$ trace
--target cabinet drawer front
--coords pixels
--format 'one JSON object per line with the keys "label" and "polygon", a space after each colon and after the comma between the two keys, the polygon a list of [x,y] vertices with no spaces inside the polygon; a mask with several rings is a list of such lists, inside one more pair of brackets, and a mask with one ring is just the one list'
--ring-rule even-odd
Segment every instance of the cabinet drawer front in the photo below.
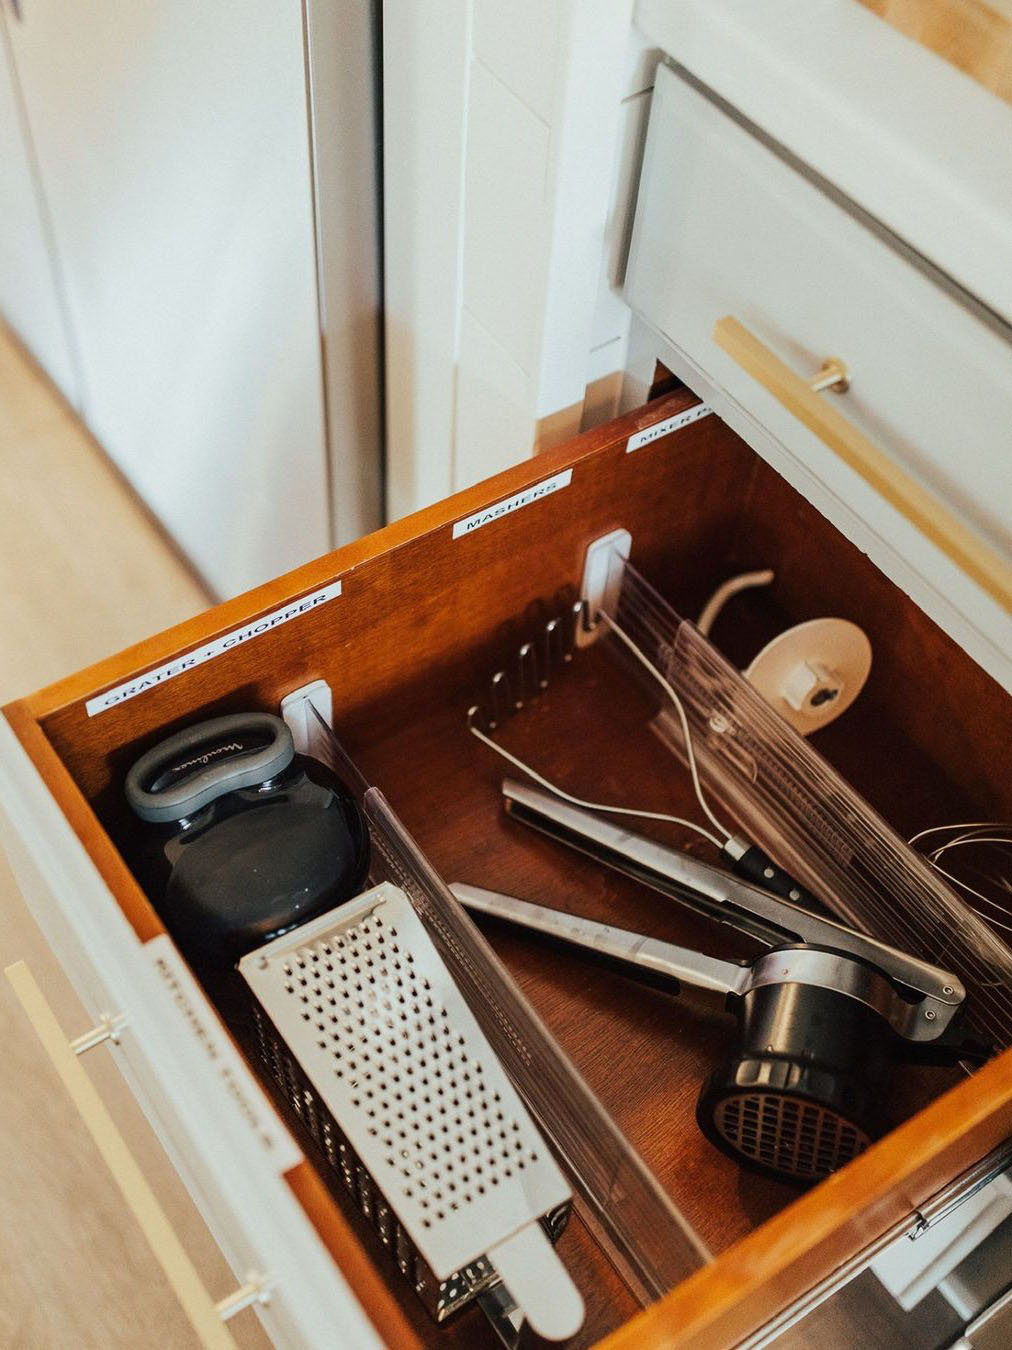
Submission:
{"label": "cabinet drawer front", "polygon": [[851,375],[847,393],[823,392],[848,421],[985,543],[1004,556],[1012,544],[1012,486],[1007,429],[1012,421],[1012,346],[679,76],[663,67],[658,74],[626,288],[630,302],[716,391],[739,415],[768,434],[750,439],[833,521],[867,547],[876,562],[1006,685],[1012,687],[1012,617],[732,358],[713,338],[716,321],[731,314],[804,380],[815,375],[827,357],[842,357]]}
{"label": "cabinet drawer front", "polygon": [[285,1179],[301,1162],[301,1154],[225,1038],[217,1017],[165,936],[141,943],[4,719],[0,718],[0,791],[2,838],[29,908],[50,939],[85,1006],[98,1022],[104,1012],[122,1015],[125,1027],[114,1053],[122,1073],[193,1198],[241,1285],[251,1270],[268,1277],[272,1293],[260,1316],[276,1344],[295,1347],[331,1345],[334,1315],[340,1314],[347,1345],[370,1347],[380,1344],[375,1332]]}

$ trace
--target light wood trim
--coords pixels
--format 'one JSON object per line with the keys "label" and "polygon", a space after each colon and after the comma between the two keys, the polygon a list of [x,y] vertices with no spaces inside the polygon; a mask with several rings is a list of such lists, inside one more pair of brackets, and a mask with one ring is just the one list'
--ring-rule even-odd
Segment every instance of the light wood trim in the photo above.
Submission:
{"label": "light wood trim", "polygon": [[600,1343],[600,1350],[637,1350],[650,1346],[667,1350],[724,1350],[743,1339],[914,1210],[1012,1134],[1012,1051],[1007,1051],[770,1220]]}
{"label": "light wood trim", "polygon": [[829,448],[1005,609],[1012,612],[1012,569],[1009,562],[952,513],[935,495],[923,487],[843,416],[831,402],[814,391],[736,318],[727,315],[716,322],[713,333],[714,341]]}
{"label": "light wood trim", "polygon": [[[206,1350],[235,1350],[235,1343],[176,1233],[95,1088],[72,1049],[49,1004],[24,961],[6,967],[5,974],[102,1157],[138,1223],[152,1251]],[[95,1261],[103,1260],[101,1252],[95,1252]]]}
{"label": "light wood trim", "polygon": [[937,54],[1005,101],[1012,104],[1012,15],[1007,0],[995,0],[989,5],[979,0],[858,0],[903,34]]}

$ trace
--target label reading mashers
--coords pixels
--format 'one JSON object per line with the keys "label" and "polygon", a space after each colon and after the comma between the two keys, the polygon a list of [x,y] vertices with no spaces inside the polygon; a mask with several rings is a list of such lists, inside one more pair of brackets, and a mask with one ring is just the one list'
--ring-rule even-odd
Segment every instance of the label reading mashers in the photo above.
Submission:
{"label": "label reading mashers", "polygon": [[342,581],[337,581],[222,636],[189,653],[88,700],[85,706],[88,717],[96,715],[170,680],[247,642],[341,595]]}
{"label": "label reading mashers", "polygon": [[470,534],[487,524],[529,505],[568,486],[571,482],[572,470],[568,469],[560,473],[528,488],[510,498],[488,507],[465,519],[457,521],[453,526],[452,535],[454,539]]}
{"label": "label reading mashers", "polygon": [[630,436],[626,445],[626,454],[637,450],[669,434],[693,423],[713,413],[713,409],[705,404],[700,404]]}
{"label": "label reading mashers", "polygon": [[269,1159],[273,1170],[280,1176],[303,1161],[303,1155],[280,1120],[265,1094],[219,1025],[205,998],[168,935],[163,934],[148,941],[144,949],[156,973],[179,1013],[188,1034],[180,1048],[209,1066],[223,1093],[221,1132],[227,1138],[230,1125],[247,1128]]}

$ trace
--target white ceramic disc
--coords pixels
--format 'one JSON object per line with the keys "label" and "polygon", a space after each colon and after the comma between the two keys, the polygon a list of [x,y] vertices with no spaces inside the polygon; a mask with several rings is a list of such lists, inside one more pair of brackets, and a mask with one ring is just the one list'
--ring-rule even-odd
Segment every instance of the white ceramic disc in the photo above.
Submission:
{"label": "white ceramic disc", "polygon": [[852,704],[867,680],[872,658],[870,641],[855,623],[837,618],[820,618],[797,625],[780,634],[763,648],[744,672],[745,677],[782,716],[802,734],[807,735],[833,721]]}

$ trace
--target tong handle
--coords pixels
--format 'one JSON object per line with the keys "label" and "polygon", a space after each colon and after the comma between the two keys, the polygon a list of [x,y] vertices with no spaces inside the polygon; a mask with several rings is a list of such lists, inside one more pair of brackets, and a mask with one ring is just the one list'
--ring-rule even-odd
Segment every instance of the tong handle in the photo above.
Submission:
{"label": "tong handle", "polygon": [[706,913],[773,946],[801,943],[838,951],[877,967],[883,975],[917,995],[927,995],[953,1012],[964,1002],[966,990],[957,976],[832,920],[822,918],[685,854],[519,782],[506,779],[502,788],[507,812],[527,824],[650,886],[702,913]]}
{"label": "tong handle", "polygon": [[811,892],[801,885],[786,871],[775,863],[758,845],[740,837],[732,837],[724,846],[723,851],[735,875],[747,882],[822,917],[834,918],[830,909]]}

